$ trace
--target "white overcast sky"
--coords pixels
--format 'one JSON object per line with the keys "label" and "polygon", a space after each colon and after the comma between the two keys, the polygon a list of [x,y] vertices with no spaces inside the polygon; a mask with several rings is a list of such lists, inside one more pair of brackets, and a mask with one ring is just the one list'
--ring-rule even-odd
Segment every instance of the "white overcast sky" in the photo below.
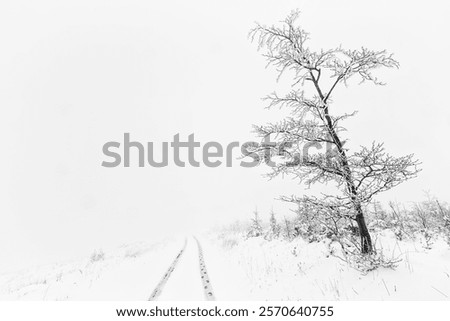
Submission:
{"label": "white overcast sky", "polygon": [[373,140],[385,142],[387,150],[395,155],[414,153],[424,163],[419,177],[385,194],[380,200],[396,200],[406,203],[423,199],[426,190],[444,200],[448,200],[450,112],[447,99],[449,78],[448,8],[445,1],[262,1],[189,1],[111,0],[43,1],[0,0],[0,131],[2,139],[0,165],[0,270],[82,255],[94,249],[136,240],[154,239],[171,232],[191,232],[198,228],[229,220],[249,218],[256,205],[265,217],[273,206],[280,218],[289,213],[285,206],[274,199],[282,194],[302,194],[308,191],[290,179],[276,179],[269,182],[261,176],[269,168],[174,168],[102,168],[102,145],[108,141],[121,141],[124,132],[130,132],[132,138],[141,141],[170,141],[176,132],[185,138],[192,132],[201,143],[213,140],[224,142],[253,140],[250,126],[279,118],[279,113],[265,110],[260,98],[277,89],[273,68],[265,69],[265,62],[246,36],[255,21],[271,24],[281,20],[293,9],[301,9],[301,26],[311,33],[312,43],[316,48],[342,46],[348,48],[365,47],[392,51],[402,66],[399,70],[381,70],[377,75],[389,84],[384,87],[365,85],[338,89],[333,108],[338,111],[359,110],[359,114],[347,123],[351,146],[370,144]]}

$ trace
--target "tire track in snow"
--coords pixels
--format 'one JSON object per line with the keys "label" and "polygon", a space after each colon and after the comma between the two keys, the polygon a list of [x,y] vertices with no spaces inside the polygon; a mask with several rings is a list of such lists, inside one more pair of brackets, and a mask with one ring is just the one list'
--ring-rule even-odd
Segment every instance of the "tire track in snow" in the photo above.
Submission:
{"label": "tire track in snow", "polygon": [[215,297],[212,288],[209,276],[208,275],[205,262],[204,263],[204,258],[202,248],[200,243],[196,237],[194,237],[197,243],[199,256],[200,272],[203,288],[205,299],[211,301],[215,301]]}
{"label": "tire track in snow", "polygon": [[187,245],[187,238],[185,238],[185,240],[184,244],[182,248],[162,278],[150,296],[148,300],[149,301],[153,301],[157,299],[161,293],[171,274],[174,270],[175,269],[178,262],[185,250]]}

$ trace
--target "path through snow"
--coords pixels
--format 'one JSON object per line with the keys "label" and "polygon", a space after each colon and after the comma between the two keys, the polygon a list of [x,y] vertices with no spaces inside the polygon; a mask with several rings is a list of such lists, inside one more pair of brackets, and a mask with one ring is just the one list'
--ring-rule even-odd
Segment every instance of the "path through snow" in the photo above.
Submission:
{"label": "path through snow", "polygon": [[211,282],[206,269],[206,265],[204,261],[203,252],[199,241],[194,236],[187,239],[182,251],[180,251],[171,265],[163,276],[160,282],[151,295],[150,300],[168,300],[172,301],[181,300],[216,300],[211,286]]}

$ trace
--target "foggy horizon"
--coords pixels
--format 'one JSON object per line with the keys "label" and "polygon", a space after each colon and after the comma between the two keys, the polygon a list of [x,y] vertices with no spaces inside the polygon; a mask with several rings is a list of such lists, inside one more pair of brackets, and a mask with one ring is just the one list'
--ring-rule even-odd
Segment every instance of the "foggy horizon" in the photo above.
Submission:
{"label": "foggy horizon", "polygon": [[294,9],[300,9],[300,25],[309,32],[313,48],[370,48],[392,52],[401,65],[399,69],[380,70],[375,73],[386,82],[385,86],[353,83],[336,91],[332,107],[342,112],[358,111],[355,117],[346,120],[348,147],[368,146],[374,141],[384,143],[387,151],[395,156],[413,154],[422,162],[419,176],[375,198],[383,203],[395,201],[406,206],[425,199],[427,192],[445,202],[450,201],[447,190],[449,149],[443,144],[450,131],[450,111],[446,97],[449,67],[445,62],[434,68],[434,61],[444,61],[450,48],[447,39],[448,22],[444,3],[423,7],[419,1],[408,2],[407,6],[382,0],[369,11],[361,10],[347,18],[348,8],[360,6],[358,1],[245,1],[210,2],[205,0],[156,2],[144,1],[81,1],[66,3],[48,1],[5,1],[0,6],[0,33],[3,44],[0,53],[0,101],[3,113],[0,129],[3,140],[3,156],[0,161],[1,188],[0,272],[90,255],[95,250],[132,242],[155,240],[174,234],[187,234],[240,220],[249,221],[256,207],[266,222],[272,209],[280,219],[290,215],[294,206],[277,200],[280,195],[313,195],[332,187],[316,186],[310,189],[289,177],[270,180],[263,176],[271,170],[266,164],[251,168],[219,166],[177,167],[171,158],[167,167],[101,167],[106,158],[101,149],[109,141],[123,142],[123,133],[130,133],[132,140],[142,142],[153,141],[159,149],[177,133],[185,140],[191,133],[201,144],[214,140],[225,146],[231,142],[260,141],[252,131],[252,125],[282,119],[283,111],[265,109],[266,103],[260,99],[275,91],[287,92],[290,81],[282,77],[278,83],[275,68],[269,67],[247,35],[256,22],[269,25],[276,24]]}

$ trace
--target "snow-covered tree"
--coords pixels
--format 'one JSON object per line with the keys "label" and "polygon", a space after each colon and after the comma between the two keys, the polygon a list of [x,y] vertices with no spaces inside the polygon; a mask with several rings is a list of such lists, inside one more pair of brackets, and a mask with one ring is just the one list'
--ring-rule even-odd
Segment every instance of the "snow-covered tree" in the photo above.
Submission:
{"label": "snow-covered tree", "polygon": [[[341,133],[346,129],[341,125],[345,119],[356,114],[340,113],[332,104],[333,93],[342,85],[346,85],[351,78],[358,78],[363,82],[367,81],[379,85],[383,84],[373,74],[373,70],[381,67],[396,68],[400,65],[385,50],[377,51],[364,48],[356,50],[348,50],[340,47],[331,49],[315,51],[308,47],[309,34],[295,24],[299,13],[294,11],[278,26],[268,26],[257,24],[250,34],[251,39],[258,42],[258,47],[266,58],[269,65],[275,66],[280,76],[287,71],[293,76],[292,91],[285,95],[272,94],[267,97],[269,107],[285,107],[290,109],[290,116],[280,122],[254,127],[261,138],[270,137],[276,139],[276,144],[270,148],[271,153],[284,156],[285,161],[274,165],[270,176],[285,174],[292,175],[309,186],[313,184],[334,182],[339,192],[334,195],[291,197],[283,197],[287,201],[306,204],[313,210],[335,218],[351,219],[356,221],[359,230],[361,253],[369,253],[373,251],[372,241],[364,218],[364,207],[377,194],[390,189],[407,180],[416,176],[418,162],[410,155],[395,157],[386,153],[382,143],[374,143],[370,146],[351,152],[344,146],[345,140]],[[301,152],[306,144],[324,144],[330,147],[333,152],[305,156]],[[262,153],[267,151],[258,150]]]}
{"label": "snow-covered tree", "polygon": [[272,239],[278,237],[280,234],[281,228],[277,221],[275,215],[275,211],[274,213],[273,208],[270,213],[269,224],[269,229],[267,234],[266,235],[267,238]]}
{"label": "snow-covered tree", "polygon": [[250,229],[248,233],[248,237],[257,237],[262,235],[263,233],[263,231],[260,218],[259,219],[259,214],[257,209],[255,209],[251,224]]}
{"label": "snow-covered tree", "polygon": [[290,240],[292,237],[292,232],[291,223],[289,221],[285,216],[284,219],[285,233],[285,237]]}

